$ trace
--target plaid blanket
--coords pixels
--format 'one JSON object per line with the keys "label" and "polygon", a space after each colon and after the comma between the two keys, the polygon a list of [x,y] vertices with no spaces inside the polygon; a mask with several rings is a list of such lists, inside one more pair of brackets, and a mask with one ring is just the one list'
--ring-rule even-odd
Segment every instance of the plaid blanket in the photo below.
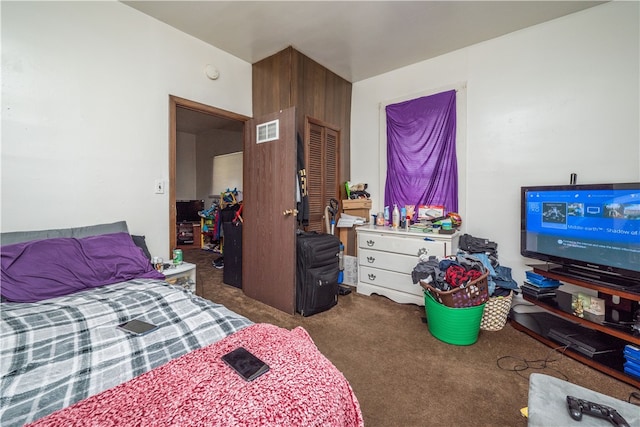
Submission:
{"label": "plaid blanket", "polygon": [[[2,303],[0,329],[0,425],[5,426],[23,425],[83,399],[115,386],[189,352],[215,342],[251,324],[249,320],[220,305],[201,298],[181,289],[153,279],[139,279],[101,287],[35,303]],[[117,329],[117,325],[133,318],[139,318],[160,327],[145,336],[136,336]]]}

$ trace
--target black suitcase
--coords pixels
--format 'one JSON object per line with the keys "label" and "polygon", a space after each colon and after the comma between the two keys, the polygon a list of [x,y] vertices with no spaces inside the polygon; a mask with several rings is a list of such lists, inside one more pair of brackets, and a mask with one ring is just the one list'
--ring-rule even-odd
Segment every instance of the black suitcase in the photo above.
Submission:
{"label": "black suitcase", "polygon": [[297,235],[297,258],[296,281],[296,310],[304,317],[325,311],[337,304],[338,294],[339,254],[340,241],[338,237],[330,234],[321,234],[314,232],[302,232]]}
{"label": "black suitcase", "polygon": [[242,288],[242,223],[238,222],[222,222],[223,238],[223,254],[224,258],[223,281],[224,283],[238,288]]}

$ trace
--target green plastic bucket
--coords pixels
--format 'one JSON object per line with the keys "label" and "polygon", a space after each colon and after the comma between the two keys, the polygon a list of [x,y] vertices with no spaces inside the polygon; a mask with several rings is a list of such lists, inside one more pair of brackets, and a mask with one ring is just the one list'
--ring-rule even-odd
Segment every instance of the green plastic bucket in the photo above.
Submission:
{"label": "green plastic bucket", "polygon": [[480,329],[485,303],[474,307],[456,308],[448,307],[441,304],[434,299],[429,292],[424,292],[425,296],[425,307],[428,327],[431,334],[436,338],[446,343],[463,346],[473,344],[477,341]]}

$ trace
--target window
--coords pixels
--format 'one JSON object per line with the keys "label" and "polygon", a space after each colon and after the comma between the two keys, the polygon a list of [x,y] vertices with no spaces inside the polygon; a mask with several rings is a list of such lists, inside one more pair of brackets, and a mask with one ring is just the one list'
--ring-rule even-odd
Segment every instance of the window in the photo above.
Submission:
{"label": "window", "polygon": [[237,152],[229,154],[215,156],[213,159],[212,184],[212,195],[219,195],[229,189],[233,190],[235,188],[241,192],[243,188],[243,152]]}
{"label": "window", "polygon": [[387,143],[385,195],[385,206],[423,205],[443,205],[446,212],[458,212],[458,176],[456,146],[456,90],[451,90],[386,106],[386,139]]}

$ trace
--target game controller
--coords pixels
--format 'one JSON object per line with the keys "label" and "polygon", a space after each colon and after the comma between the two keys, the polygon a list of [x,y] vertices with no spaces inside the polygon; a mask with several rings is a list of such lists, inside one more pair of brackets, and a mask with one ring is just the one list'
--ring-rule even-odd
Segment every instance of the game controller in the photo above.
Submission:
{"label": "game controller", "polygon": [[595,403],[567,395],[566,399],[567,401],[569,413],[572,418],[577,421],[581,421],[583,413],[585,414],[600,418],[606,419],[611,422],[614,426],[625,427],[630,427],[626,420],[613,408],[605,405]]}

